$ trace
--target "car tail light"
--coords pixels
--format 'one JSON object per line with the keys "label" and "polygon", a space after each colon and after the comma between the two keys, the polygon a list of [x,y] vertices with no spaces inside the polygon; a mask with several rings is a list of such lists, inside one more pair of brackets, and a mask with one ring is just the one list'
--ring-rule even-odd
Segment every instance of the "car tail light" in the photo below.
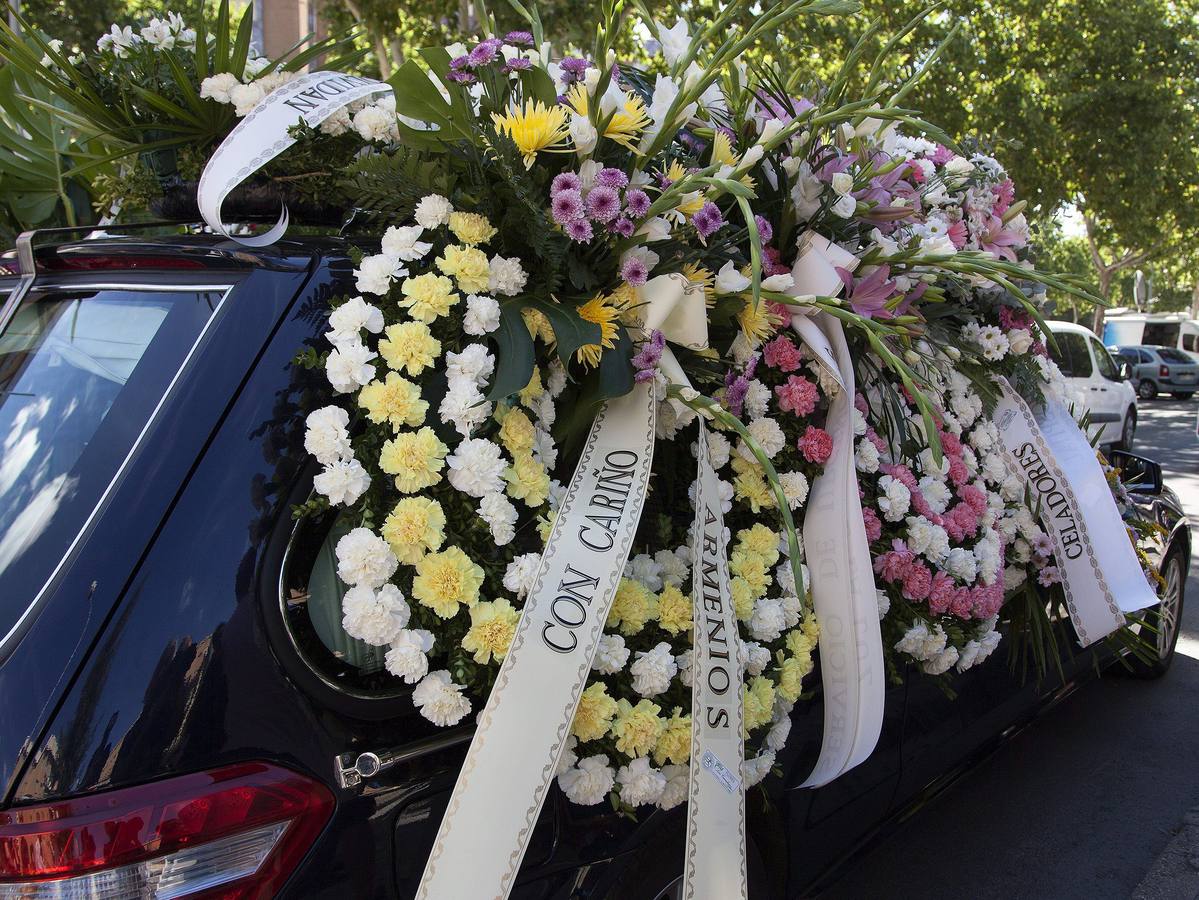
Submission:
{"label": "car tail light", "polygon": [[0,898],[54,898],[58,900],[203,897],[207,900],[248,900],[273,896],[301,860],[330,817],[335,802],[328,788],[297,773],[266,763],[244,763],[144,785],[40,805],[13,808],[0,813]]}
{"label": "car tail light", "polygon": [[1166,365],[1163,364],[1159,366],[1159,376],[1164,378],[1169,377],[1170,373],[1170,368]]}

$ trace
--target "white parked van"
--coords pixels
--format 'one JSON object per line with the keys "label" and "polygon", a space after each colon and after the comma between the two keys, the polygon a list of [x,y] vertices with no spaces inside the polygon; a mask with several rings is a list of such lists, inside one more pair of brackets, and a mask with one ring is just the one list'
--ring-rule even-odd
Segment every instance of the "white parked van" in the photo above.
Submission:
{"label": "white parked van", "polygon": [[1089,415],[1089,437],[1099,433],[1099,444],[1127,450],[1132,447],[1137,421],[1137,395],[1132,385],[1125,377],[1119,366],[1093,332],[1081,325],[1063,321],[1048,321],[1047,326],[1054,336],[1056,346],[1049,344],[1050,356],[1062,371],[1074,392],[1077,400]]}

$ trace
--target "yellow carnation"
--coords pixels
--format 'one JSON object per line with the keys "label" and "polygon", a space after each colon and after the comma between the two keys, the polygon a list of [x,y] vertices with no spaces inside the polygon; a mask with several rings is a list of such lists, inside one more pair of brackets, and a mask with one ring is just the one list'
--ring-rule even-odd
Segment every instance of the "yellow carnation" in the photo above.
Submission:
{"label": "yellow carnation", "polygon": [[738,532],[737,537],[739,545],[748,551],[761,556],[768,567],[773,566],[779,557],[777,533],[769,527],[759,522],[750,528]]}
{"label": "yellow carnation", "polygon": [[412,321],[387,326],[384,332],[385,336],[379,343],[378,348],[380,354],[390,368],[397,370],[406,370],[409,375],[415,376],[420,374],[424,369],[432,366],[441,351],[441,343],[433,337],[428,327],[424,322]]}
{"label": "yellow carnation", "polygon": [[535,366],[529,382],[518,394],[520,402],[528,408],[534,400],[536,400],[546,392],[541,377],[540,367]]}
{"label": "yellow carnation", "polygon": [[452,618],[457,612],[460,604],[472,608],[477,602],[484,575],[483,570],[477,565],[458,546],[451,546],[444,551],[427,554],[416,565],[416,575],[413,581],[412,592],[413,597],[443,619]]}
{"label": "yellow carnation", "polygon": [[793,703],[798,700],[802,689],[802,679],[814,668],[810,653],[801,658],[786,655],[779,667],[779,678],[778,693],[786,700]]}
{"label": "yellow carnation", "polygon": [[793,654],[797,656],[802,656],[809,655],[816,648],[816,640],[806,633],[803,629],[797,628],[788,632],[785,637],[785,642],[788,650]]}
{"label": "yellow carnation", "polygon": [[518,453],[531,451],[534,445],[535,432],[533,424],[525,413],[519,410],[510,410],[505,413],[499,433],[499,437],[505,448],[515,456]]}
{"label": "yellow carnation", "polygon": [[662,628],[670,634],[675,635],[690,630],[693,623],[692,619],[693,605],[691,599],[685,595],[675,585],[667,585],[658,596],[658,619]]}
{"label": "yellow carnation", "polygon": [[375,380],[361,389],[358,399],[359,405],[365,410],[371,422],[378,424],[389,422],[396,430],[405,425],[416,426],[424,423],[429,404],[421,398],[418,386],[394,372],[389,372],[384,381]]}
{"label": "yellow carnation", "polygon": [[656,745],[666,728],[666,721],[659,716],[661,707],[644,698],[634,706],[622,698],[618,703],[617,715],[611,727],[611,733],[615,737],[617,750],[633,758],[645,755]]}
{"label": "yellow carnation", "polygon": [[407,497],[399,501],[387,517],[380,531],[401,563],[411,565],[416,564],[426,552],[439,550],[445,540],[444,527],[447,519],[438,500],[425,497]]}
{"label": "yellow carnation", "polygon": [[557,512],[555,509],[544,516],[539,516],[537,520],[537,529],[540,539],[544,542],[548,541],[552,529],[557,517]]}
{"label": "yellow carnation", "polygon": [[666,723],[663,733],[655,745],[653,752],[655,761],[660,767],[668,762],[678,765],[686,764],[690,758],[692,735],[692,717],[681,715],[681,708],[676,707],[671,717]]}
{"label": "yellow carnation", "polygon": [[762,557],[740,549],[733,552],[730,557],[730,573],[745,580],[754,592],[755,599],[764,595],[770,584],[770,576]]}
{"label": "yellow carnation", "polygon": [[770,722],[772,715],[775,690],[772,682],[764,676],[756,676],[749,685],[743,688],[743,705],[744,731],[747,733]]}
{"label": "yellow carnation", "polygon": [[607,694],[607,686],[601,682],[593,682],[583,691],[570,731],[582,742],[600,739],[607,733],[618,708],[617,702]]}
{"label": "yellow carnation", "polygon": [[453,289],[453,283],[446,277],[431,272],[414,277],[408,278],[403,282],[402,291],[403,296],[398,302],[400,306],[408,310],[412,317],[427,324],[448,313],[451,307],[459,302],[460,297]]}
{"label": "yellow carnation", "polygon": [[432,486],[441,480],[441,472],[448,449],[437,437],[434,431],[426,426],[414,432],[403,432],[384,444],[380,456],[380,468],[387,474],[395,476],[396,488],[403,493],[414,493]]}
{"label": "yellow carnation", "polygon": [[622,634],[629,636],[639,633],[647,623],[657,615],[657,597],[643,585],[631,579],[622,578],[610,608],[606,623],[609,628],[619,625]]}
{"label": "yellow carnation", "polygon": [[468,245],[476,245],[485,243],[491,239],[497,232],[488,219],[480,214],[465,212],[452,212],[449,218],[449,227],[451,231],[459,240]]}
{"label": "yellow carnation", "polygon": [[730,592],[736,616],[741,622],[748,622],[752,616],[755,601],[759,596],[745,579],[741,577],[733,577],[730,582]]}
{"label": "yellow carnation", "polygon": [[775,502],[774,495],[764,477],[760,472],[753,469],[748,469],[735,476],[733,482],[735,496],[746,501],[754,513],[774,508]]}
{"label": "yellow carnation", "polygon": [[461,643],[462,648],[472,653],[475,663],[488,664],[493,657],[498,661],[504,658],[512,642],[521,613],[513,608],[508,600],[502,598],[494,601],[480,601],[470,609],[471,626]]}
{"label": "yellow carnation", "polygon": [[506,468],[503,476],[508,483],[507,493],[514,499],[522,500],[529,506],[534,508],[543,505],[548,495],[550,479],[545,467],[528,452],[514,453],[513,465]]}
{"label": "yellow carnation", "polygon": [[453,276],[460,290],[469,294],[484,292],[488,289],[490,276],[489,264],[486,254],[478,248],[452,245],[445,248],[442,256],[436,259],[436,265],[443,274]]}

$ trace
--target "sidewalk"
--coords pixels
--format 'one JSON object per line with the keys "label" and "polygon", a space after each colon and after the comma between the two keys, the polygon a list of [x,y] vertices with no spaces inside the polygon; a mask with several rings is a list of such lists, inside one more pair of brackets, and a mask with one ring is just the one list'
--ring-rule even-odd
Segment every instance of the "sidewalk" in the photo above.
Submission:
{"label": "sidewalk", "polygon": [[1195,806],[1186,814],[1174,837],[1156,861],[1132,895],[1133,900],[1199,900],[1199,806]]}

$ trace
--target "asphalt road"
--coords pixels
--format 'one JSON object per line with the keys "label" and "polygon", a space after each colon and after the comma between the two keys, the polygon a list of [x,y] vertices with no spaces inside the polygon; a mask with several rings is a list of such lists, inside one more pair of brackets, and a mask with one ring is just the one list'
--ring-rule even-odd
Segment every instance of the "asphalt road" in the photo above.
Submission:
{"label": "asphalt road", "polygon": [[[922,899],[1051,898],[1055,900],[1129,898],[1183,827],[1187,812],[1199,806],[1199,557],[1191,563],[1177,656],[1166,678],[1150,683],[1109,675],[1085,686],[1030,728],[1026,729],[857,861],[827,898],[918,897]],[[1199,402],[1141,401],[1140,423],[1133,451],[1161,461],[1169,484],[1178,492],[1194,526],[1199,529],[1199,440],[1195,430]]]}

